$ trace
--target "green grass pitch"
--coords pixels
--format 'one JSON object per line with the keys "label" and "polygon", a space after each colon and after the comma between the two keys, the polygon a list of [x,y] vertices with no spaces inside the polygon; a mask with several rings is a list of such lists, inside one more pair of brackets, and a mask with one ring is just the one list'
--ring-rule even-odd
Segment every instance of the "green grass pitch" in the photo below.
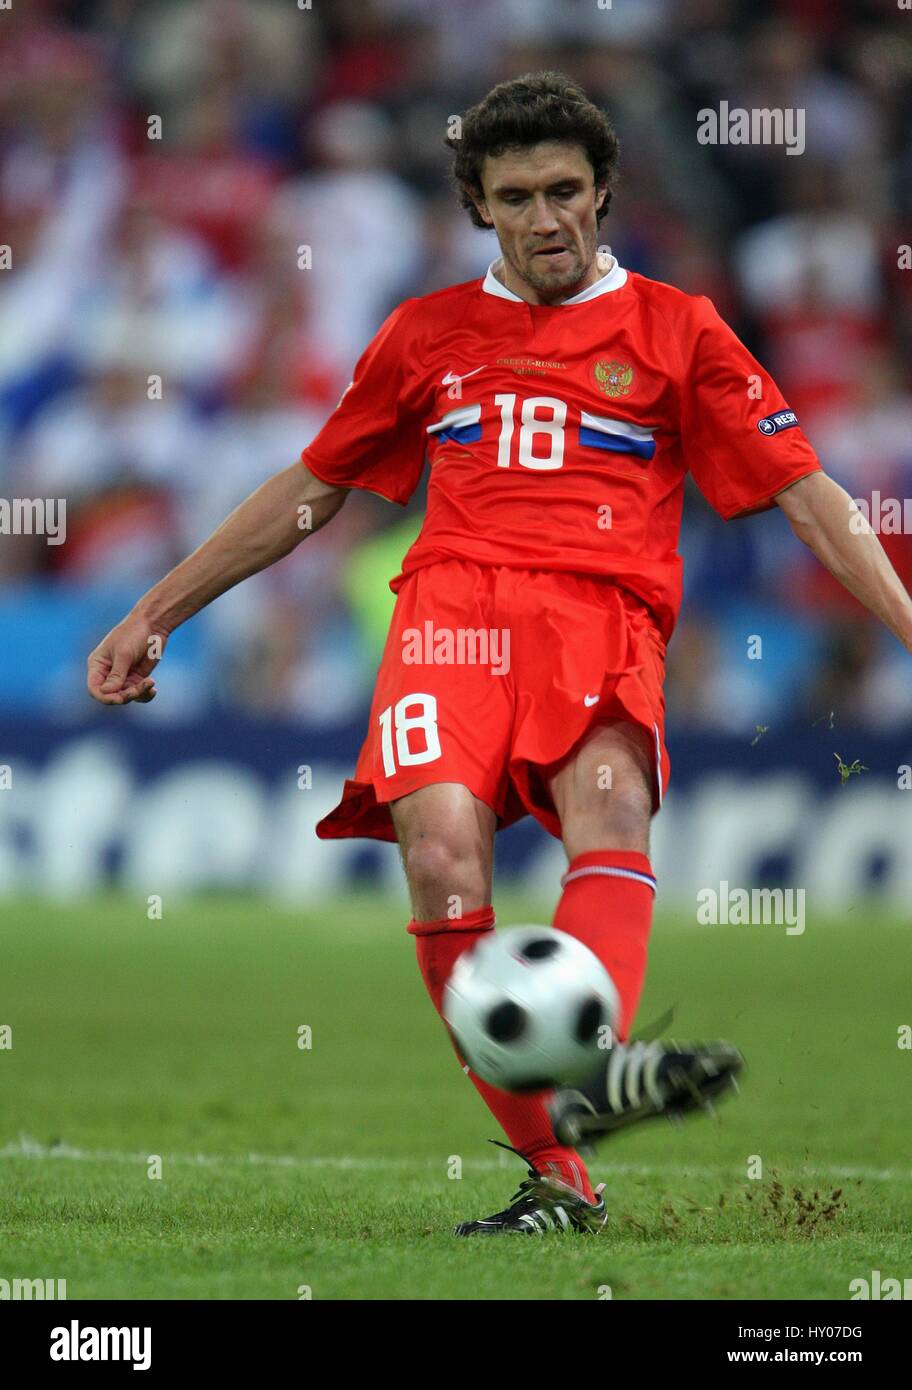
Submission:
{"label": "green grass pitch", "polygon": [[[453,1222],[501,1208],[525,1172],[522,1163],[484,1143],[499,1134],[455,1060],[420,983],[403,906],[364,894],[299,912],[245,898],[166,902],[162,921],[147,921],[144,901],[112,896],[75,905],[6,900],[0,909],[0,1024],[12,1029],[12,1047],[0,1049],[0,1278],[66,1278],[69,1298],[299,1299],[613,1299],[848,1298],[852,1278],[912,1274],[912,1153],[909,1142],[910,1052],[898,1046],[899,1029],[911,1023],[912,933],[906,923],[855,906],[840,919],[809,919],[804,937],[770,926],[702,927],[666,906],[659,907],[640,1024],[675,1006],[674,1037],[729,1036],[743,1048],[749,1064],[741,1092],[712,1120],[696,1117],[678,1128],[659,1120],[602,1145],[592,1174],[606,1183],[611,1225],[603,1236],[458,1241],[449,1234]],[[496,896],[500,922],[549,920],[546,907]],[[751,1155],[762,1160],[763,1178],[748,1178]],[[310,1048],[298,1046],[301,1025],[312,1029]],[[149,1177],[151,1156],[161,1158],[161,1178]]]}

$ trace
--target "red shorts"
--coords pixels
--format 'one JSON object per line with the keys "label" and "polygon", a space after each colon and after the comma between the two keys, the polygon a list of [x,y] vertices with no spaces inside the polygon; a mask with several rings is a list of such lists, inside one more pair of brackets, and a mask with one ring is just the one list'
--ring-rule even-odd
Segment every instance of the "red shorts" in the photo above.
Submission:
{"label": "red shorts", "polygon": [[483,565],[450,559],[413,571],[400,587],[372,701],[369,729],[352,779],[346,780],[340,804],[315,827],[320,839],[359,837],[396,840],[387,803],[432,783],[460,782],[495,812],[500,829],[530,813],[553,835],[560,838],[560,825],[546,782],[593,726],[610,719],[632,720],[648,733],[653,754],[653,812],[658,811],[671,771],[664,740],[664,641],[649,610],[631,594],[600,577]]}

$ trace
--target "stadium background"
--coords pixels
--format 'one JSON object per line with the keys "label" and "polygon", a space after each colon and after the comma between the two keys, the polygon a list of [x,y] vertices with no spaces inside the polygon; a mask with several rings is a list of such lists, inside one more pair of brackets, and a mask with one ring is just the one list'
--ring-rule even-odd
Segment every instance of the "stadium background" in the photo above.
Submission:
{"label": "stadium background", "polygon": [[[199,541],[252,487],[296,457],[335,403],[363,346],[398,300],[481,274],[495,252],[494,236],[473,229],[446,186],[446,122],[501,77],[544,66],[564,68],[613,114],[622,142],[622,183],[602,236],[625,266],[711,298],[776,377],[828,470],[856,497],[905,497],[912,472],[912,275],[897,268],[912,212],[912,40],[907,16],[888,0],[779,0],[760,9],[744,0],[617,0],[614,5],[536,0],[338,0],[303,11],[289,0],[73,3],[32,0],[0,15],[0,239],[13,248],[0,299],[0,496],[67,498],[67,544],[26,536],[0,538],[0,760],[13,767],[18,792],[0,794],[0,893],[89,891],[107,882],[138,888],[252,887],[295,898],[318,876],[375,875],[401,893],[395,852],[367,845],[317,846],[309,827],[333,801],[358,748],[391,597],[385,586],[421,519],[423,489],[406,511],[357,493],[332,525],[277,567],[234,591],[171,639],[154,707],[116,711],[93,708],[83,692],[85,654],[144,588]],[[699,882],[800,881],[836,902],[862,887],[902,900],[912,874],[899,851],[910,825],[896,770],[911,757],[912,658],[830,580],[777,513],[725,525],[689,485],[682,544],[686,578],[684,615],[670,648],[667,696],[674,786],[656,829],[655,861],[666,893],[689,897]],[[695,137],[697,111],[724,98],[733,106],[806,109],[806,153],[793,158],[780,146],[700,146]],[[551,884],[561,849],[529,823],[503,837],[502,868]],[[883,537],[904,580],[912,579],[912,537]],[[869,769],[842,788],[834,754]],[[763,636],[763,660],[748,660],[748,637]],[[313,767],[312,790],[298,790],[299,767]]]}
{"label": "stadium background", "polygon": [[[0,277],[0,498],[65,497],[68,540],[0,536],[0,1277],[66,1277],[69,1297],[313,1298],[605,1298],[841,1298],[854,1278],[910,1272],[908,1145],[910,800],[897,771],[912,760],[912,658],[833,585],[776,512],[725,526],[689,488],[682,541],[687,586],[683,620],[669,648],[668,727],[673,787],[653,832],[660,898],[640,1027],[674,1012],[675,1036],[733,1036],[749,1060],[744,1096],[713,1124],[644,1127],[602,1153],[595,1174],[609,1181],[610,1242],[540,1242],[520,1251],[451,1241],[452,1221],[500,1209],[522,1169],[485,1146],[495,1129],[455,1064],[417,978],[399,860],[392,845],[319,843],[311,831],[355,762],[391,596],[385,586],[422,516],[420,491],[407,511],[356,493],[332,524],[277,567],[225,596],[171,639],[153,705],[103,710],[84,694],[85,655],[139,595],[263,478],[293,461],[333,406],[361,349],[396,301],[483,273],[494,239],[473,229],[446,187],[446,123],[500,78],[543,66],[564,68],[611,111],[622,140],[622,181],[601,235],[625,266],[709,296],[777,378],[828,469],[855,497],[905,497],[912,472],[912,272],[898,269],[898,248],[912,240],[912,14],[888,0],[612,0],[331,0],[52,3],[18,0],[0,12],[0,244],[13,252]],[[500,837],[495,899],[500,922],[549,920],[564,855],[529,819]],[[696,924],[696,890],[721,884],[804,887],[808,928]],[[696,113],[725,99],[733,106],[804,108],[808,148],[700,146]],[[905,581],[912,579],[912,539],[884,538]],[[748,1157],[763,1157],[763,1181],[744,1180]],[[841,783],[836,757],[868,769]],[[763,660],[748,660],[749,637],[763,637]]]}

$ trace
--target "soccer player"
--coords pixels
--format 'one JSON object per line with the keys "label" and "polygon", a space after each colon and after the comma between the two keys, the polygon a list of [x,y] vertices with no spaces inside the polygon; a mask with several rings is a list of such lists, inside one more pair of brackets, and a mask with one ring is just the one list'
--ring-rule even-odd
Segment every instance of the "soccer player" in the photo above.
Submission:
{"label": "soccer player", "polygon": [[598,252],[598,224],[609,208],[619,154],[608,117],[560,73],[538,73],[500,84],[466,114],[454,151],[453,178],[474,225],[495,230],[501,253],[482,278],[400,304],[368,345],[338,406],[300,461],[265,483],[193,554],[147,593],[89,657],[88,689],[110,706],[154,698],[149,637],[161,639],[231,586],[285,556],[303,537],[299,517],[309,507],[314,531],[334,517],[353,487],[405,504],[430,466],[424,526],[391,585],[398,598],[376,684],[366,741],[339,804],[316,828],[322,838],[365,836],[398,841],[409,886],[419,968],[437,1011],[454,962],[495,926],[491,896],[494,832],[529,812],[564,845],[568,861],[553,925],[583,941],[607,967],[621,998],[618,1040],[587,1087],[512,1095],[470,1078],[531,1171],[504,1212],[456,1227],[458,1234],[601,1229],[606,1208],[574,1146],[647,1117],[702,1107],[731,1087],[742,1060],[732,1045],[628,1041],[643,981],[655,883],[648,855],[650,821],[668,788],[670,767],[664,741],[663,664],[682,595],[677,545],[686,472],[725,520],[780,505],[796,532],[838,579],[912,650],[912,605],[872,531],[849,523],[855,505],[822,468],[777,386],[706,301],[630,272]]}

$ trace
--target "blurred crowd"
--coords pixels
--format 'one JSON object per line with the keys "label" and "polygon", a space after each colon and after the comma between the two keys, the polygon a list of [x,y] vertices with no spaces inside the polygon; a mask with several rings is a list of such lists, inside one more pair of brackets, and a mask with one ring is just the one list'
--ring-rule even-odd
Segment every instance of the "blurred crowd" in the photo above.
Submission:
{"label": "blurred crowd", "polygon": [[[114,597],[128,602],[192,548],[261,480],[296,459],[334,405],[362,348],[397,301],[482,274],[497,250],[492,236],[472,228],[447,185],[446,123],[500,79],[547,66],[571,73],[612,116],[622,141],[622,180],[601,237],[626,267],[708,296],[774,374],[829,471],[856,497],[912,497],[912,277],[900,250],[912,237],[912,13],[887,0],[613,0],[312,0],[20,0],[0,15],[0,243],[12,249],[0,282],[0,497],[66,497],[68,543],[52,548],[37,537],[0,537],[0,608],[6,628],[34,623],[47,633],[45,683],[0,679],[0,713],[24,698],[55,713],[81,700],[82,662]],[[725,525],[689,486],[682,543],[687,579],[685,612],[669,651],[668,705],[672,725],[735,730],[830,715],[883,728],[912,717],[911,658],[829,579],[776,513]],[[263,715],[331,722],[356,716],[369,696],[389,597],[384,586],[421,519],[421,493],[406,512],[361,493],[290,558],[213,605],[162,680],[158,717],[176,719],[220,704]],[[780,146],[699,145],[696,112],[724,100],[734,107],[804,108],[807,151],[793,158]],[[905,583],[912,584],[912,536],[882,537]],[[746,659],[750,636],[764,636],[763,660]]]}

